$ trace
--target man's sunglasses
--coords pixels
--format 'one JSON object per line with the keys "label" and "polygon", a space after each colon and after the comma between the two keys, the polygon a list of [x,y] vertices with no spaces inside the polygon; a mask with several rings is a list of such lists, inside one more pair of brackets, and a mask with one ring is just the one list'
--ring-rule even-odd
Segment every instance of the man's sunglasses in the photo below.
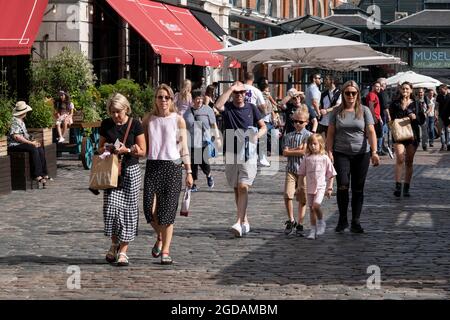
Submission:
{"label": "man's sunglasses", "polygon": [[296,124],[302,124],[307,123],[307,121],[295,120],[293,120],[293,123]]}
{"label": "man's sunglasses", "polygon": [[353,96],[353,97],[357,95],[359,93],[356,91],[346,91],[343,93],[347,96]]}

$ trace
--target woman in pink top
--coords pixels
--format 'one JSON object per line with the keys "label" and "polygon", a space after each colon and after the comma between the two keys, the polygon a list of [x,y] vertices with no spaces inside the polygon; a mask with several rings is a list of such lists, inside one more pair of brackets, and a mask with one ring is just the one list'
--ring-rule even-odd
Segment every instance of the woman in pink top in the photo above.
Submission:
{"label": "woman in pink top", "polygon": [[325,195],[330,198],[333,188],[333,182],[336,172],[330,159],[326,154],[325,145],[323,138],[320,134],[313,134],[308,138],[306,151],[307,156],[301,163],[298,171],[299,176],[306,176],[306,186],[308,202],[310,207],[310,214],[311,230],[308,239],[316,239],[316,237],[322,235],[325,231],[326,224],[323,218],[323,214],[321,208],[321,204]]}
{"label": "woman in pink top", "polygon": [[152,257],[161,257],[161,264],[172,264],[172,259],[169,254],[173,231],[173,225],[175,220],[182,184],[182,162],[186,170],[186,178],[185,182],[188,187],[192,187],[193,182],[187,141],[186,124],[182,116],[177,115],[174,103],[174,95],[172,90],[167,84],[161,84],[157,89],[152,114],[147,115],[143,121],[144,132],[147,143],[148,157],[144,181],[144,212],[147,222],[151,224],[157,235],[157,240],[152,249]]}

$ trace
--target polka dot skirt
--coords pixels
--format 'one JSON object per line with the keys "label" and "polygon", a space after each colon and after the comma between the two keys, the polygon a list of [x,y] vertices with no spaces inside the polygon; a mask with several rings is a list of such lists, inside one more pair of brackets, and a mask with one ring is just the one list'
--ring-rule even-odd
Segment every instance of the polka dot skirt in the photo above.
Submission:
{"label": "polka dot skirt", "polygon": [[152,211],[153,203],[156,194],[156,214],[158,219],[159,225],[169,225],[174,223],[178,207],[179,198],[182,186],[182,168],[181,164],[177,164],[173,161],[165,160],[147,160],[144,182],[144,214],[147,221],[149,223],[153,220]]}

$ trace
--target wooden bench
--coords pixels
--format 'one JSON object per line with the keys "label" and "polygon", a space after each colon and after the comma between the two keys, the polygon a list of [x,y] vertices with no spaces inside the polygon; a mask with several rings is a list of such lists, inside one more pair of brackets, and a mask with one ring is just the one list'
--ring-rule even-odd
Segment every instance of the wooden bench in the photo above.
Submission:
{"label": "wooden bench", "polygon": [[[32,179],[31,174],[31,170],[30,157],[28,152],[9,152],[10,159],[11,175],[11,182],[12,190],[22,190],[35,189],[39,187],[38,183]],[[56,144],[52,144],[45,147],[45,155],[47,164],[48,174],[52,178],[56,177],[57,173],[56,154]]]}
{"label": "wooden bench", "polygon": [[10,194],[12,189],[11,184],[11,178],[10,161],[10,157],[6,155],[7,156],[0,156],[0,195]]}

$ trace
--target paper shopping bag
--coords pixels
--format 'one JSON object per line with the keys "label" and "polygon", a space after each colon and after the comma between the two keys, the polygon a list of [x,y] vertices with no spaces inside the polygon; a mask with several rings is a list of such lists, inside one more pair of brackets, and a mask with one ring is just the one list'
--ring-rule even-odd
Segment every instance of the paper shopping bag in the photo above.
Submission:
{"label": "paper shopping bag", "polygon": [[97,155],[94,156],[91,170],[90,175],[90,182],[89,187],[92,189],[101,190],[105,189],[116,188],[118,184],[119,161],[117,155],[113,154],[103,158]]}

